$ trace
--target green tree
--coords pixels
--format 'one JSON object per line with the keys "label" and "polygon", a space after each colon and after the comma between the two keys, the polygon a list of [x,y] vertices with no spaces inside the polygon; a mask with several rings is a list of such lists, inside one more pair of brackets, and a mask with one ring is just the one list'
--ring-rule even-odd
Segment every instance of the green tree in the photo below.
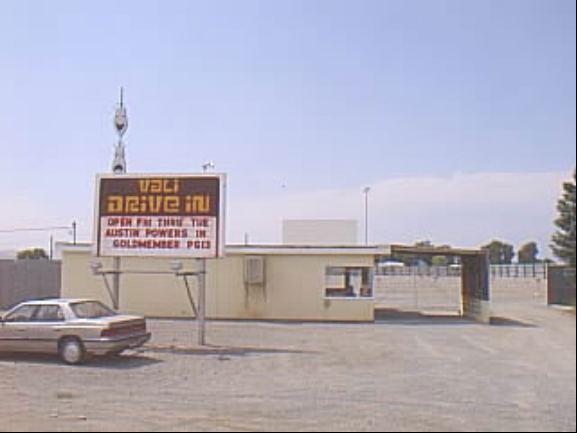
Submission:
{"label": "green tree", "polygon": [[[408,266],[414,266],[420,263],[425,263],[431,266],[431,257],[426,255],[410,254],[403,254],[393,258],[402,262]],[[433,247],[433,243],[429,240],[415,242],[413,246],[419,249],[429,249]]]}
{"label": "green tree", "polygon": [[575,267],[576,263],[576,179],[577,169],[574,173],[572,181],[564,183],[563,188],[564,192],[557,205],[558,217],[554,222],[558,229],[552,238],[551,248],[556,257],[568,265]]}
{"label": "green tree", "polygon": [[422,240],[414,243],[413,245],[417,250],[422,249],[427,251],[427,254],[402,254],[392,258],[395,260],[400,261],[409,266],[413,266],[424,263],[430,266],[432,265],[439,266],[445,266],[456,263],[456,258],[452,256],[446,256],[441,254],[437,255],[431,255],[430,250],[435,249],[442,250],[451,249],[451,245],[435,245],[431,240]]}
{"label": "green tree", "polygon": [[493,240],[493,241],[486,245],[481,249],[488,252],[489,260],[491,264],[512,264],[513,259],[515,255],[514,246],[505,242],[497,240]]}
{"label": "green tree", "polygon": [[432,259],[432,265],[435,266],[447,266],[451,263],[450,262],[448,257],[439,255],[440,256],[434,256]]}
{"label": "green tree", "polygon": [[18,252],[17,257],[18,260],[31,260],[48,259],[48,255],[44,249],[40,248],[36,248],[32,249],[28,249]]}
{"label": "green tree", "polygon": [[538,246],[536,242],[528,242],[519,249],[518,254],[518,262],[522,264],[534,264],[539,262],[538,256],[539,252]]}

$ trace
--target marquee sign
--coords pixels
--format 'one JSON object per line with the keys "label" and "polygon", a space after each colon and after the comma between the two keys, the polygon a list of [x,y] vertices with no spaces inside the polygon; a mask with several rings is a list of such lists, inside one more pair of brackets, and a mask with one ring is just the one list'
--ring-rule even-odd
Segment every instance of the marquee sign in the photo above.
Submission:
{"label": "marquee sign", "polygon": [[224,256],[224,198],[225,176],[214,174],[200,174],[198,175],[98,175],[95,211],[96,256],[149,256],[191,258],[212,258]]}

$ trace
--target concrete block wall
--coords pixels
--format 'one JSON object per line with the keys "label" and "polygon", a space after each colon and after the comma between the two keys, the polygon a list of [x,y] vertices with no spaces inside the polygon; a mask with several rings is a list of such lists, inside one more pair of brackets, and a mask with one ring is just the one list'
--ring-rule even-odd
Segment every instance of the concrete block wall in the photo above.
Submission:
{"label": "concrete block wall", "polygon": [[61,263],[57,261],[41,260],[0,260],[0,310],[5,310],[18,303],[26,300],[44,298],[59,297],[61,285]]}

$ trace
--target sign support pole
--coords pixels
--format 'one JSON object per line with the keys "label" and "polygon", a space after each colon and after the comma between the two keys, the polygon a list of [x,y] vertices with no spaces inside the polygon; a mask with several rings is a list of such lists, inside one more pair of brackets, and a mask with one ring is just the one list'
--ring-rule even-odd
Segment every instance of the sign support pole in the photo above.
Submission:
{"label": "sign support pole", "polygon": [[113,296],[113,309],[117,312],[120,308],[120,283],[121,261],[121,257],[113,257],[113,288],[112,292]]}
{"label": "sign support pole", "polygon": [[206,259],[200,259],[199,262],[200,266],[198,278],[199,290],[199,298],[198,321],[198,343],[201,347],[206,345]]}

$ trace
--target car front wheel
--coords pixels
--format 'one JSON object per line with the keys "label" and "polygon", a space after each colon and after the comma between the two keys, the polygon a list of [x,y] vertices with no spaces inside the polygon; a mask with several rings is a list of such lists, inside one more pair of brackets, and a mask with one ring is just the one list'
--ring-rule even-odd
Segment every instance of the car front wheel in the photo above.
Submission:
{"label": "car front wheel", "polygon": [[59,346],[59,354],[62,361],[69,365],[77,365],[81,364],[84,360],[86,355],[84,347],[81,341],[75,338],[69,338],[62,341]]}

